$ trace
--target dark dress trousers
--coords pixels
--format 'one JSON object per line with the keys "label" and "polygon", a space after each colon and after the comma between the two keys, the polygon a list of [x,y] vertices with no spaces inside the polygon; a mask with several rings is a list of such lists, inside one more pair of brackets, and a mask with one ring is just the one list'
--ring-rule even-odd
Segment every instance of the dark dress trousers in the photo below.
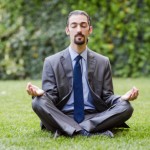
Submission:
{"label": "dark dress trousers", "polygon": [[74,133],[84,129],[90,132],[95,132],[108,129],[125,124],[123,123],[131,117],[133,111],[132,107],[128,101],[121,101],[119,96],[114,95],[113,90],[112,78],[111,71],[110,63],[108,58],[102,55],[96,53],[89,49],[87,53],[88,73],[88,83],[91,94],[93,99],[93,103],[95,107],[95,111],[86,110],[85,120],[79,124],[75,122],[71,114],[72,113],[68,113],[62,112],[62,109],[69,99],[73,88],[73,69],[71,59],[68,47],[67,49],[46,58],[44,64],[43,68],[42,81],[42,88],[45,92],[43,96],[35,97],[32,102],[32,107],[35,112],[39,117],[46,129],[55,132],[57,129],[64,133],[71,136]]}

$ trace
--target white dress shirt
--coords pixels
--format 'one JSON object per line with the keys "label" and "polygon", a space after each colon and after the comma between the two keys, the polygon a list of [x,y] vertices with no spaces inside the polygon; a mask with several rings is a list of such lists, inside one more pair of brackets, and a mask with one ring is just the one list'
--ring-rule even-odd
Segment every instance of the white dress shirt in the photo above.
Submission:
{"label": "white dress shirt", "polygon": [[[85,111],[87,109],[95,109],[95,107],[94,107],[92,98],[90,92],[87,80],[87,47],[80,55],[82,56],[82,60],[81,58],[80,62],[82,74],[82,79],[83,89],[84,103],[84,107]],[[66,112],[69,111],[74,110],[74,92],[73,89],[70,97],[68,101],[65,105],[62,110]],[[75,58],[79,55],[78,53],[69,46],[69,52],[71,57],[72,63],[73,69],[76,62]]]}

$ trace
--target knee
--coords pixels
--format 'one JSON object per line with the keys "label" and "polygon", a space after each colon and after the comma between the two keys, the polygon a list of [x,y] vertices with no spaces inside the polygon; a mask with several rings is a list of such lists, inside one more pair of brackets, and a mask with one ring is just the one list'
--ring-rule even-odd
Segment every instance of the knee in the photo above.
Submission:
{"label": "knee", "polygon": [[128,118],[130,118],[132,115],[134,110],[129,101],[121,101],[121,106],[123,111],[124,109],[124,115]]}
{"label": "knee", "polygon": [[45,104],[44,103],[43,99],[40,98],[42,97],[35,97],[32,101],[32,108],[34,111],[38,111],[43,107],[41,106]]}

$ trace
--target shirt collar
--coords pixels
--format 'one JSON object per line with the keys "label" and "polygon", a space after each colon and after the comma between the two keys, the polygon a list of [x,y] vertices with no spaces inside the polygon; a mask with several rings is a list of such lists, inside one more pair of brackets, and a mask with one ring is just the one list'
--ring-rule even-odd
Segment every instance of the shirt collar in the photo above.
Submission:
{"label": "shirt collar", "polygon": [[[71,48],[71,46],[69,46],[69,51],[71,58],[71,59],[73,62],[75,58],[79,55],[76,51]],[[85,61],[87,61],[87,46],[86,49],[80,54]]]}

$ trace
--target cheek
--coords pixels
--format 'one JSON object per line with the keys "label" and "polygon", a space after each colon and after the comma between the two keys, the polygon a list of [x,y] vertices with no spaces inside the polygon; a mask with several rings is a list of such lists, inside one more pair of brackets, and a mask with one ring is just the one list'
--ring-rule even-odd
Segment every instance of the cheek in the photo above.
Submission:
{"label": "cheek", "polygon": [[89,31],[84,31],[86,32],[83,32],[85,36],[89,36]]}
{"label": "cheek", "polygon": [[73,37],[77,34],[73,31],[71,31],[70,34],[71,37]]}

